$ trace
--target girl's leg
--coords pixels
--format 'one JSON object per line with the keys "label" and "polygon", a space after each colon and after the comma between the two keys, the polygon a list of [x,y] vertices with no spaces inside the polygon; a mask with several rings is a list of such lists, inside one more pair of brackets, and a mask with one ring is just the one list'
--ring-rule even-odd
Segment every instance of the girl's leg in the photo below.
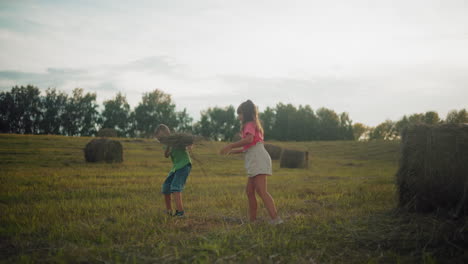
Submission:
{"label": "girl's leg", "polygon": [[171,199],[171,195],[169,194],[164,194],[165,199],[165,203],[167,211],[172,211]]}
{"label": "girl's leg", "polygon": [[267,210],[271,218],[272,219],[276,219],[277,215],[277,211],[275,206],[274,201],[270,194],[267,191],[267,186],[266,177],[268,177],[264,174],[259,174],[261,175],[258,175],[253,178],[255,182],[255,184],[254,182],[256,192],[257,192],[262,199]]}
{"label": "girl's leg", "polygon": [[246,192],[248,199],[249,213],[249,217],[250,221],[255,221],[256,219],[257,207],[257,203],[255,193],[255,185],[254,178],[250,178],[249,176],[246,188]]}
{"label": "girl's leg", "polygon": [[180,192],[175,192],[173,193],[174,197],[177,211],[181,212],[184,211],[182,200],[182,193]]}

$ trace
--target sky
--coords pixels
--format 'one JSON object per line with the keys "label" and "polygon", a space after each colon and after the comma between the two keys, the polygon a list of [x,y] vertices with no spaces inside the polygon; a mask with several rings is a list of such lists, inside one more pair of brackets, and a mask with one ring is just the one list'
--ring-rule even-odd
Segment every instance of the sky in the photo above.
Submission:
{"label": "sky", "polygon": [[296,105],[309,105],[315,110],[323,106],[339,113],[348,112],[354,123],[358,122],[374,126],[388,119],[397,120],[404,115],[436,110],[443,119],[450,110],[468,108],[468,0],[403,0],[381,1],[369,0],[289,1],[199,0],[144,1],[98,0],[0,0],[0,91],[9,91],[13,86],[32,84],[44,91],[50,87],[69,93],[77,87],[96,94],[98,103],[111,99],[119,92],[123,93],[132,107],[136,107],[145,93],[158,89],[171,95],[179,111],[185,109],[197,121],[201,111],[211,107],[236,106],[249,98],[262,110],[282,102]]}

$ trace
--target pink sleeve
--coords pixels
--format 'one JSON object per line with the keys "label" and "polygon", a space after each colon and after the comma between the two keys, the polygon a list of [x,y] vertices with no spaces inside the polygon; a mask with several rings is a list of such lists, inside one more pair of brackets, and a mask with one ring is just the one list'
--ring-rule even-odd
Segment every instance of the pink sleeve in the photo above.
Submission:
{"label": "pink sleeve", "polygon": [[243,129],[243,137],[244,137],[248,134],[252,134],[250,135],[255,136],[255,132],[256,132],[255,126],[253,122],[250,122],[246,124],[245,125]]}

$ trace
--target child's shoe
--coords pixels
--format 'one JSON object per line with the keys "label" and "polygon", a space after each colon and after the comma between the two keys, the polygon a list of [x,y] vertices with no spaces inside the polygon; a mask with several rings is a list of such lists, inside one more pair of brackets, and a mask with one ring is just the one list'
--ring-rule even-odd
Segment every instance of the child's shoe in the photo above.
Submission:
{"label": "child's shoe", "polygon": [[184,211],[180,211],[176,210],[175,214],[172,216],[180,217],[184,217]]}
{"label": "child's shoe", "polygon": [[278,225],[284,223],[284,222],[278,215],[276,218],[269,221],[270,224],[273,225]]}

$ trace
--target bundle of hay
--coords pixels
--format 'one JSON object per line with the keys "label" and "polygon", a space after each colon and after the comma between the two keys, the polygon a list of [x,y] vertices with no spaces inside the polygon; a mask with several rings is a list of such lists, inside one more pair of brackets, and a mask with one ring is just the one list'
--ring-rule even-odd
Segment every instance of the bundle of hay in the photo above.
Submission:
{"label": "bundle of hay", "polygon": [[85,160],[88,162],[98,162],[102,161],[111,162],[123,162],[123,149],[121,144],[119,141],[103,138],[98,139],[93,139],[85,146],[84,150]]}
{"label": "bundle of hay", "polygon": [[456,216],[462,214],[467,216],[468,210],[468,125],[456,124],[435,126],[423,125],[412,126],[403,131],[402,136],[400,166],[396,176],[397,180],[399,199],[399,205],[412,211],[421,212],[443,211],[452,213]]}
{"label": "bundle of hay", "polygon": [[192,145],[200,140],[202,140],[202,138],[194,136],[190,134],[184,133],[174,133],[170,135],[165,137],[160,137],[159,142],[167,146],[169,146],[175,148],[184,148],[190,145]]}
{"label": "bundle of hay", "polygon": [[115,129],[111,128],[103,128],[99,130],[97,134],[98,137],[117,137],[117,131]]}
{"label": "bundle of hay", "polygon": [[282,152],[280,163],[280,168],[307,168],[308,166],[308,152],[294,150],[284,149]]}
{"label": "bundle of hay", "polygon": [[264,144],[266,150],[269,154],[272,160],[279,160],[281,158],[282,148],[278,146],[270,144]]}

